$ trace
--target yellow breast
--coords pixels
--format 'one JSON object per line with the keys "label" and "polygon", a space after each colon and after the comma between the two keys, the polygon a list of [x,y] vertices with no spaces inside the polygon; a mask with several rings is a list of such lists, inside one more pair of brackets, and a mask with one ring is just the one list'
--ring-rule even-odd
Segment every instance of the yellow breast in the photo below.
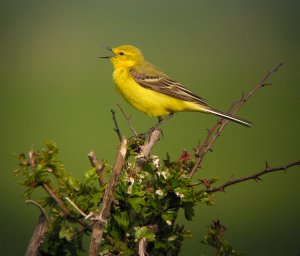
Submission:
{"label": "yellow breast", "polygon": [[116,85],[117,89],[126,100],[134,107],[150,116],[163,116],[172,113],[182,111],[198,111],[200,110],[198,105],[192,102],[183,101],[152,90],[144,87],[138,84],[132,77],[128,68],[116,68],[113,73],[113,78]]}

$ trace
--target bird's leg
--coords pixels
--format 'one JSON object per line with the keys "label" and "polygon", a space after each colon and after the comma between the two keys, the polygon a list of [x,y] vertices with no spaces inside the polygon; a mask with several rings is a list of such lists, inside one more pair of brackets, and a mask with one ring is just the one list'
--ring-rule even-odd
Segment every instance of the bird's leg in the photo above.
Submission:
{"label": "bird's leg", "polygon": [[169,115],[163,117],[163,118],[160,116],[158,116],[158,120],[157,124],[155,124],[151,129],[150,127],[150,131],[152,131],[156,129],[162,124],[169,119],[174,115],[174,113],[170,113]]}
{"label": "bird's leg", "polygon": [[169,115],[163,117],[159,116],[158,117],[158,122],[146,132],[138,135],[137,136],[141,138],[146,138],[156,129],[166,121],[172,117],[174,113],[172,113],[168,114]]}

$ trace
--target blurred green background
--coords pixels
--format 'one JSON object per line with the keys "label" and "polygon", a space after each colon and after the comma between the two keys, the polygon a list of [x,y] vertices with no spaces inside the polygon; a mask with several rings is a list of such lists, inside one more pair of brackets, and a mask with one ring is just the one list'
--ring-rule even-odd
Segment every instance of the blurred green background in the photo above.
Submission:
{"label": "blurred green background", "polygon": [[[90,166],[86,154],[93,148],[98,157],[113,162],[118,141],[114,132],[110,109],[115,108],[121,129],[126,136],[132,135],[116,106],[118,101],[132,117],[132,122],[138,131],[143,132],[156,121],[136,111],[126,104],[115,91],[111,77],[112,69],[111,64],[96,57],[107,54],[104,45],[115,46],[129,43],[141,48],[148,59],[172,77],[207,99],[210,104],[221,110],[227,110],[232,101],[240,97],[242,91],[249,91],[262,77],[266,71],[282,61],[285,65],[268,81],[273,84],[263,89],[239,112],[240,116],[252,121],[254,125],[250,129],[234,124],[229,125],[215,145],[213,153],[208,154],[198,176],[219,176],[224,182],[232,176],[237,177],[253,173],[264,168],[266,159],[273,167],[299,159],[300,101],[299,15],[300,5],[298,0],[234,1],[173,1],[113,1],[26,1],[2,0],[0,4],[0,30],[1,34],[0,61],[1,166],[0,255],[23,255],[38,217],[37,209],[25,205],[21,195],[24,189],[16,183],[12,173],[16,163],[14,153],[24,152],[32,148],[39,149],[47,139],[56,140],[61,152],[60,157],[69,172],[79,178]],[[209,223],[217,217],[229,227],[226,238],[239,250],[251,255],[300,255],[300,186],[300,166],[287,171],[263,176],[263,182],[249,182],[233,186],[215,196],[216,206],[198,205],[195,219],[191,223],[180,219],[193,233],[193,239],[185,243],[181,255],[212,255],[212,251],[200,243]],[[216,121],[215,117],[193,113],[179,113],[163,126],[164,137],[155,148],[154,153],[164,157],[168,151],[172,159],[177,159],[184,147],[192,154],[192,148],[204,139],[207,129]]]}

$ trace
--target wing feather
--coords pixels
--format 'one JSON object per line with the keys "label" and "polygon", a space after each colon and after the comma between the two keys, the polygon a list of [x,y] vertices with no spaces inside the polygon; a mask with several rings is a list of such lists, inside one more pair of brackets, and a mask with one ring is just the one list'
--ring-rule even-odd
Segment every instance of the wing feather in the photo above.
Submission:
{"label": "wing feather", "polygon": [[142,86],[148,89],[150,89],[163,94],[183,100],[188,101],[199,103],[203,105],[207,105],[206,100],[201,97],[195,94],[181,84],[172,79],[163,73],[161,71],[161,74],[157,75],[147,75],[139,70],[134,70],[134,69],[130,71],[130,72],[134,80]]}

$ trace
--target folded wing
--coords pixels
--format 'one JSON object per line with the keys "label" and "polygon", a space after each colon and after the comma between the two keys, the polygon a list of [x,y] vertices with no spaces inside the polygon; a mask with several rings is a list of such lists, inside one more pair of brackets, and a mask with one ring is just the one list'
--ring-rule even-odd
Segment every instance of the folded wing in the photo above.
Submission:
{"label": "folded wing", "polygon": [[146,75],[145,73],[149,74],[149,72],[143,72],[139,70],[131,70],[130,72],[134,80],[142,86],[146,88],[178,99],[198,103],[206,106],[207,104],[203,98],[193,93],[193,92],[186,88],[181,84],[172,79],[160,71],[156,74]]}

